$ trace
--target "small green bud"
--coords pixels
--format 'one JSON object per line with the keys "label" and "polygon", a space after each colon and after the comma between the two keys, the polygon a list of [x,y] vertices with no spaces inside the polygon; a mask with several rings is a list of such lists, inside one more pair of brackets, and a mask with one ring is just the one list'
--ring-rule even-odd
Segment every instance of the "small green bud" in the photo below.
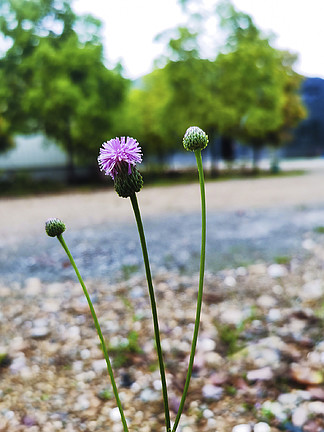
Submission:
{"label": "small green bud", "polygon": [[207,146],[208,142],[208,136],[203,130],[196,126],[193,126],[188,128],[184,136],[183,141],[184,148],[188,151],[195,151],[200,149],[201,150],[205,148]]}
{"label": "small green bud", "polygon": [[53,237],[59,236],[60,235],[64,232],[66,228],[65,225],[60,219],[56,218],[49,218],[45,223],[45,230],[48,236]]}
{"label": "small green bud", "polygon": [[134,193],[140,191],[143,185],[143,179],[141,175],[138,170],[134,167],[131,168],[131,172],[132,173],[128,174],[127,167],[121,171],[121,173],[116,176],[114,180],[114,184],[115,190],[119,196],[125,198],[130,197]]}

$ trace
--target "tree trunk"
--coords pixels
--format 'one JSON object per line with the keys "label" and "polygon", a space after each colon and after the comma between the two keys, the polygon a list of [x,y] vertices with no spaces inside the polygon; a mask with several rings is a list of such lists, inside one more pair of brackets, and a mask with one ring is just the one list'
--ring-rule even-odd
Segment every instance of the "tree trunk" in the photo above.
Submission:
{"label": "tree trunk", "polygon": [[76,171],[75,167],[74,156],[74,150],[71,142],[70,142],[67,147],[68,154],[67,171],[67,180],[69,184],[75,184],[77,181]]}
{"label": "tree trunk", "polygon": [[259,167],[258,166],[259,161],[260,157],[260,147],[256,145],[253,145],[252,148],[252,154],[253,152],[252,159],[252,168],[254,172],[257,172]]}

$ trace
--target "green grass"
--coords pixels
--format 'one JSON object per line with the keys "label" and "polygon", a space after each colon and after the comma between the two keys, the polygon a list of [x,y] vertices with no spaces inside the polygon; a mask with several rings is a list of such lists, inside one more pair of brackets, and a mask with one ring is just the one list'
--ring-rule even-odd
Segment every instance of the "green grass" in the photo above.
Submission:
{"label": "green grass", "polygon": [[278,256],[274,257],[274,259],[275,263],[284,265],[288,264],[291,260],[291,257],[287,256]]}
{"label": "green grass", "polygon": [[131,364],[131,360],[132,354],[138,354],[142,353],[142,349],[140,345],[138,340],[139,336],[136,331],[130,331],[126,339],[125,339],[120,343],[116,346],[109,345],[108,350],[111,355],[113,359],[113,363],[114,367],[119,368]]}
{"label": "green grass", "polygon": [[324,234],[324,226],[318,226],[313,229],[313,230],[315,233]]}

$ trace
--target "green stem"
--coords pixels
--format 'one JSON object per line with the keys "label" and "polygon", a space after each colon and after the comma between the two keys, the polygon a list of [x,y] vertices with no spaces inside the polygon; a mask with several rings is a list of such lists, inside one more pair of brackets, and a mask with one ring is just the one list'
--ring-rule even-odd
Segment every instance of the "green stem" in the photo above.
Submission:
{"label": "green stem", "polygon": [[89,294],[76,265],[72,256],[61,234],[59,236],[57,237],[66,253],[74,269],[78,279],[81,285],[89,306],[94,323],[96,329],[99,337],[106,362],[107,366],[108,373],[112,384],[114,394],[116,401],[120,414],[123,426],[124,432],[128,432],[128,428],[123,410],[119,396],[116,384],[114,377],[113,372],[105,342],[98,320]]}
{"label": "green stem", "polygon": [[193,367],[194,359],[198,336],[202,304],[205,260],[206,236],[206,205],[205,194],[204,177],[201,153],[201,149],[195,151],[199,177],[201,198],[202,225],[201,240],[200,274],[199,279],[199,284],[197,300],[195,324],[188,368],[184,389],[177,414],[172,431],[175,432],[179,423],[184,406],[189,386]]}
{"label": "green stem", "polygon": [[158,320],[157,310],[152,279],[146,243],[143,225],[136,195],[134,192],[130,197],[136,221],[140,239],[142,250],[145,268],[148,287],[151,304],[155,337],[156,347],[158,357],[160,372],[164,405],[165,415],[165,420],[166,428],[167,432],[171,432],[170,418],[168,402],[168,398],[164,364],[160,338],[160,334]]}

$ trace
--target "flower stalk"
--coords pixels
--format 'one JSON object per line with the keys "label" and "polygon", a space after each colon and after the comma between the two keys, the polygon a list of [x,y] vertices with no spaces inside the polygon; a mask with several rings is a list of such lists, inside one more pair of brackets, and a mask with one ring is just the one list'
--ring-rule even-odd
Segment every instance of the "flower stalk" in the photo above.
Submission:
{"label": "flower stalk", "polygon": [[195,153],[199,177],[201,200],[202,227],[201,236],[201,247],[200,266],[199,283],[197,299],[195,323],[188,368],[184,389],[175,421],[173,427],[172,432],[175,432],[178,426],[183,410],[191,379],[198,336],[201,312],[202,307],[203,289],[205,265],[206,235],[206,205],[205,194],[204,177],[201,153],[199,148]]}
{"label": "flower stalk", "polygon": [[67,255],[76,274],[88,303],[94,323],[102,348],[104,356],[107,366],[108,373],[112,384],[113,391],[120,414],[124,432],[129,432],[126,420],[122,406],[119,396],[117,386],[115,381],[113,372],[106,345],[97,316],[90,297],[86,287],[81,276],[73,258],[61,233],[57,237]]}
{"label": "flower stalk", "polygon": [[196,313],[194,329],[188,368],[185,384],[179,407],[173,427],[171,432],[175,432],[178,426],[184,407],[186,398],[188,391],[193,369],[194,359],[197,344],[202,306],[203,290],[204,279],[205,263],[206,237],[206,210],[205,187],[204,176],[201,152],[208,144],[208,137],[204,131],[198,127],[194,126],[187,129],[183,139],[183,143],[184,147],[187,151],[191,151],[195,153],[198,171],[201,200],[201,248],[200,263],[199,282],[197,298]]}
{"label": "flower stalk", "polygon": [[165,369],[161,344],[159,327],[157,310],[153,285],[147,249],[143,225],[136,195],[134,192],[130,197],[136,221],[140,239],[142,250],[148,287],[151,305],[155,338],[157,352],[162,386],[162,390],[165,414],[166,431],[169,432],[171,431],[170,417],[168,401],[167,384],[166,382]]}

